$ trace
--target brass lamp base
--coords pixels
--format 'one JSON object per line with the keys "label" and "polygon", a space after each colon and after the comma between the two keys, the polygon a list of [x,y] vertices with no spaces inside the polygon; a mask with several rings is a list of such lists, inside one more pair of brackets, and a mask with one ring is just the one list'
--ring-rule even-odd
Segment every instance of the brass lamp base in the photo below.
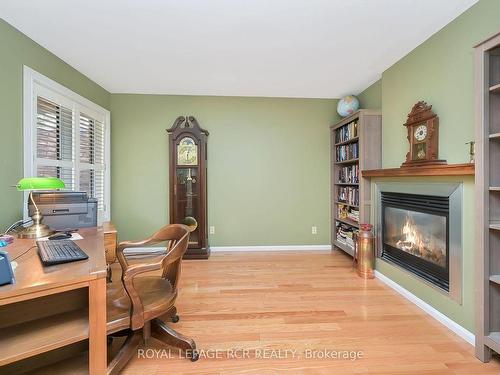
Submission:
{"label": "brass lamp base", "polygon": [[34,224],[29,227],[25,228],[25,229],[18,233],[18,238],[25,239],[34,239],[48,236],[54,233],[47,225],[43,224]]}
{"label": "brass lamp base", "polygon": [[33,222],[34,222],[31,226],[27,227],[18,233],[18,238],[25,239],[34,239],[44,237],[51,235],[54,231],[50,229],[50,227],[46,225],[41,223],[43,217],[39,211],[36,211],[32,216]]}

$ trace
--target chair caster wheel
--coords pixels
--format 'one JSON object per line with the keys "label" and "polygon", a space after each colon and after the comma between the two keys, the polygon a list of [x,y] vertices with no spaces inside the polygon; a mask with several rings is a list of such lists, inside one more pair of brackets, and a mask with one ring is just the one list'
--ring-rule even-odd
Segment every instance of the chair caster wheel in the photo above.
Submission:
{"label": "chair caster wheel", "polygon": [[192,353],[192,355],[190,359],[191,362],[196,362],[199,358],[199,354],[197,350],[194,350]]}
{"label": "chair caster wheel", "polygon": [[171,320],[173,323],[177,323],[180,319],[179,315],[175,314],[177,315],[174,315],[171,319]]}

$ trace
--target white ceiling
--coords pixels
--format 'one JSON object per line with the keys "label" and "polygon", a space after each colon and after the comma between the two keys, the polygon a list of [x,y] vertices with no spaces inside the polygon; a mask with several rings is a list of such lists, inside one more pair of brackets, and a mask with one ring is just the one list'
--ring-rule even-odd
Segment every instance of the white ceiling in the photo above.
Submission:
{"label": "white ceiling", "polygon": [[138,93],[321,98],[337,98],[349,93],[357,93],[378,79],[382,72],[476,2],[478,0],[70,0],[0,0],[0,17],[111,92],[116,93]]}

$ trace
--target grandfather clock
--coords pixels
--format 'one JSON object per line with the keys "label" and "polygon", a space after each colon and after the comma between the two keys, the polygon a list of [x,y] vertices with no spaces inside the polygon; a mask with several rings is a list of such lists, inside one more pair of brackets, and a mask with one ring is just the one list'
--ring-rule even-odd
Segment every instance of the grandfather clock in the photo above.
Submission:
{"label": "grandfather clock", "polygon": [[189,244],[184,258],[191,259],[208,259],[210,252],[207,233],[207,143],[208,131],[201,128],[194,116],[178,116],[171,128],[167,130],[169,136],[170,170],[170,223],[181,223],[186,225],[191,229]]}

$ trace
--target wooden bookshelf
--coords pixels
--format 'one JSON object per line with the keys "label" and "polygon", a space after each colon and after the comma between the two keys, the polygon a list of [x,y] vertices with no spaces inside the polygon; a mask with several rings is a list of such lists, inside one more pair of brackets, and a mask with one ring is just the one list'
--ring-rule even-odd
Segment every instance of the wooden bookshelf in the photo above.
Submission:
{"label": "wooden bookshelf", "polygon": [[0,339],[0,347],[4,348],[0,354],[0,366],[1,366],[65,346],[88,338],[88,311],[84,310],[71,311],[56,315],[46,317],[33,321],[28,324],[24,323],[3,329]]}
{"label": "wooden bookshelf", "polygon": [[[337,225],[342,225],[350,231],[359,231],[359,223],[370,223],[370,215],[371,203],[370,199],[371,191],[369,179],[361,175],[361,170],[368,169],[376,169],[381,167],[381,137],[382,133],[381,112],[374,110],[359,110],[350,116],[343,119],[330,127],[331,133],[331,195],[332,203],[331,207],[332,227],[331,231],[332,245],[336,248],[340,249],[354,257],[354,248],[343,242],[337,234]],[[359,222],[343,217],[339,217],[338,212],[340,206],[344,206],[349,210],[357,210],[359,214]],[[350,191],[357,191],[357,199],[349,200],[345,203],[339,197],[340,192],[346,189],[353,189]],[[357,178],[346,179],[340,180],[340,174],[346,168],[357,168]],[[348,132],[344,129],[349,126],[356,129]],[[339,152],[349,148],[350,152],[343,154]],[[341,138],[339,132],[345,132]],[[358,152],[352,151],[355,146]],[[358,125],[349,125],[354,123]]]}
{"label": "wooden bookshelf", "polygon": [[476,278],[476,317],[475,344],[476,356],[485,363],[491,359],[492,351],[500,353],[500,170],[498,166],[500,162],[500,33],[476,46],[476,162],[475,166],[476,182],[475,186],[476,192],[476,240],[475,244]]}

